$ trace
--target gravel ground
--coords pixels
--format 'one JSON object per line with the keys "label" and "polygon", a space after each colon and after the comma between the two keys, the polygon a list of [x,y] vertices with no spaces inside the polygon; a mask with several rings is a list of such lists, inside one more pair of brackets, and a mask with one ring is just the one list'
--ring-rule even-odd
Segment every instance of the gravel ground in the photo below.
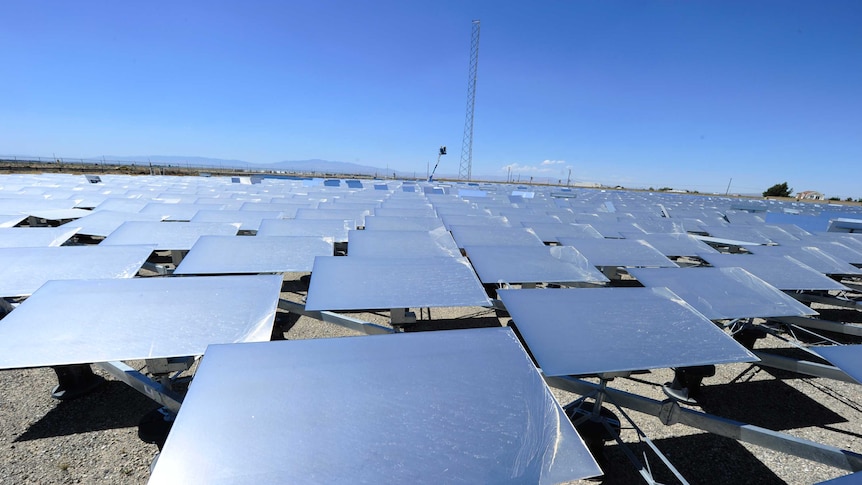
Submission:
{"label": "gravel ground", "polygon": [[[138,419],[159,406],[131,388],[102,374],[109,380],[97,391],[73,401],[59,402],[49,396],[56,379],[51,369],[0,370],[0,483],[18,484],[33,483],[116,483],[129,484],[146,483],[157,446],[142,442],[137,436]],[[704,411],[862,453],[862,394],[859,386],[821,378],[812,378],[786,372],[768,371],[742,364],[719,366],[716,376],[705,379],[702,402]],[[756,484],[810,484],[844,475],[846,471],[709,434],[679,424],[665,427],[656,417],[629,411],[629,415],[672,461],[691,484]],[[350,336],[355,332],[304,317],[282,315],[280,328],[273,333],[276,338],[298,339]],[[610,386],[663,401],[661,384],[672,379],[671,371],[663,370],[613,380]],[[642,482],[617,445],[607,445],[604,453],[606,477],[601,483],[618,484]],[[447,327],[499,324],[493,312],[483,309],[433,310],[433,319],[447,319]],[[636,432],[624,425],[621,437],[640,454]],[[675,483],[655,458],[650,459],[651,466],[660,481]],[[379,312],[352,315],[368,321],[384,322],[387,316]],[[283,297],[297,301],[302,297],[301,291],[287,283]],[[578,397],[555,389],[554,393],[563,405]],[[759,341],[758,348],[781,344],[771,337],[769,342]],[[132,367],[144,369],[143,362],[129,362]]]}

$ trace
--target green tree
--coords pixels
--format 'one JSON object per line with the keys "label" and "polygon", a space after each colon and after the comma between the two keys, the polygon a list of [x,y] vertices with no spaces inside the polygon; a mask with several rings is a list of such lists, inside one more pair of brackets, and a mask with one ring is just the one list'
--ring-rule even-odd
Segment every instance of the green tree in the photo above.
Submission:
{"label": "green tree", "polygon": [[787,181],[782,183],[774,185],[762,193],[764,197],[790,197],[793,189],[788,187]]}

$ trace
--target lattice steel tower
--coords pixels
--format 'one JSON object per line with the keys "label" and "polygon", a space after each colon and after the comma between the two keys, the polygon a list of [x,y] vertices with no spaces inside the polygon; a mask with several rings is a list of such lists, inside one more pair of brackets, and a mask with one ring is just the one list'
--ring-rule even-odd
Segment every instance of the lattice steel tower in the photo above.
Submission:
{"label": "lattice steel tower", "polygon": [[472,20],[471,50],[467,91],[467,100],[466,117],[463,135],[459,174],[459,179],[471,180],[472,176],[472,155],[473,133],[475,102],[479,48],[480,20]]}

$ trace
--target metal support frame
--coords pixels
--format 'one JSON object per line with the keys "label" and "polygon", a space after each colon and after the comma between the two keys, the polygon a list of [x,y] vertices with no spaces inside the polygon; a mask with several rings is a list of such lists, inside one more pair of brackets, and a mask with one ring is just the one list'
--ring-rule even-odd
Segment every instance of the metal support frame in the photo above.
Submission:
{"label": "metal support frame", "polygon": [[59,383],[52,389],[51,396],[56,399],[61,400],[72,400],[92,392],[104,382],[103,378],[93,373],[90,364],[71,364],[50,367],[55,371]]}
{"label": "metal support frame", "polygon": [[[802,317],[769,318],[766,323],[773,323],[783,326],[790,335],[790,339],[782,337],[777,330],[769,325],[754,324],[751,319],[740,319],[734,320],[724,325],[734,334],[747,328],[756,328],[774,336],[818,358],[822,358],[808,347],[799,342],[794,330],[799,330],[811,336],[819,338],[825,343],[840,345],[835,341],[811,331],[806,327],[830,330],[832,331],[841,330],[846,324],[806,318]],[[840,369],[831,365],[782,356],[760,350],[754,350],[752,341],[751,345],[743,344],[761,360],[754,364],[818,377],[823,377],[850,383],[859,384],[860,383]],[[806,325],[805,322],[820,322],[813,325]],[[800,320],[803,324],[797,324]],[[849,332],[841,332],[853,335]]]}
{"label": "metal support frame", "polygon": [[43,219],[31,215],[27,218],[28,222],[28,226],[33,227],[49,227],[49,224]]}
{"label": "metal support frame", "polygon": [[170,250],[170,254],[172,262],[175,268],[179,265],[186,255],[188,254],[189,250]]}
{"label": "metal support frame", "polygon": [[491,299],[492,304],[492,308],[495,310],[506,311],[507,313],[507,310],[505,306],[502,302],[502,300],[494,298],[495,299]]}
{"label": "metal support frame", "polygon": [[773,320],[786,325],[795,325],[801,327],[827,331],[845,335],[858,336],[862,337],[862,325],[851,323],[838,322],[806,317],[794,317],[783,317],[771,318],[768,320]]}
{"label": "metal support frame", "polygon": [[819,377],[823,377],[855,384],[860,383],[837,367],[829,365],[787,357],[776,355],[768,352],[758,351],[752,351],[761,360],[754,365],[759,365]]}
{"label": "metal support frame", "polygon": [[[164,385],[167,389],[171,390],[179,375],[193,366],[196,359],[192,356],[182,357],[160,358],[146,360],[147,370],[149,374],[153,376],[154,380]],[[191,380],[191,377],[187,377],[182,380]],[[169,375],[172,373],[176,374],[173,378]]]}
{"label": "metal support frame", "polygon": [[180,372],[190,369],[194,362],[194,357],[189,356],[185,357],[176,357],[164,358],[146,359],[148,373],[155,375],[165,375],[176,372]]}
{"label": "metal support frame", "polygon": [[613,281],[621,279],[620,272],[620,267],[614,266],[603,266],[598,268],[602,274],[604,274],[609,280]]}
{"label": "metal support frame", "polygon": [[405,308],[394,308],[390,310],[390,321],[391,325],[395,327],[399,327],[405,325],[415,323],[417,319],[415,313],[409,311]]}
{"label": "metal support frame", "polygon": [[167,408],[174,413],[178,413],[182,402],[182,397],[164,385],[153,380],[135,369],[120,361],[112,361],[93,364],[96,366],[138,391],[159,404]]}
{"label": "metal support frame", "polygon": [[[665,425],[682,424],[721,436],[748,443],[853,472],[862,471],[862,454],[814,442],[775,431],[681,407],[678,403],[671,400],[660,401],[610,388],[606,388],[602,391],[619,406],[655,416]],[[593,394],[599,389],[599,385],[571,377],[544,377],[548,385],[581,395]]]}
{"label": "metal support frame", "polygon": [[642,461],[637,458],[629,447],[627,443],[623,442],[620,433],[613,428],[606,418],[601,415],[602,407],[606,401],[614,405],[636,432],[639,440],[648,446],[675,477],[684,485],[690,484],[668,459],[637,425],[634,421],[622,408],[608,391],[607,383],[616,377],[627,376],[631,373],[611,373],[599,375],[600,383],[590,392],[584,393],[582,397],[570,405],[578,406],[587,398],[592,398],[594,402],[590,411],[572,423],[576,428],[583,423],[590,420],[600,423],[608,435],[613,437],[620,449],[635,466],[645,482],[651,485],[657,485],[652,473],[649,461],[645,453]]}
{"label": "metal support frame", "polygon": [[156,273],[162,276],[172,274],[173,271],[165,267],[165,266],[149,262],[145,262],[142,266],[142,268]]}
{"label": "metal support frame", "polygon": [[811,293],[804,293],[786,292],[791,296],[801,302],[806,303],[818,303],[854,309],[858,310],[862,310],[862,304],[858,301],[846,297],[838,296],[813,294]]}
{"label": "metal support frame", "polygon": [[297,314],[334,324],[370,335],[375,334],[386,334],[395,333],[393,329],[380,325],[364,321],[347,316],[327,311],[307,311],[303,304],[298,303],[283,299],[280,299],[278,303],[279,308],[288,312]]}
{"label": "metal support frame", "polygon": [[862,285],[861,283],[855,280],[853,281],[841,280],[841,284],[842,284],[858,292],[862,292]]}

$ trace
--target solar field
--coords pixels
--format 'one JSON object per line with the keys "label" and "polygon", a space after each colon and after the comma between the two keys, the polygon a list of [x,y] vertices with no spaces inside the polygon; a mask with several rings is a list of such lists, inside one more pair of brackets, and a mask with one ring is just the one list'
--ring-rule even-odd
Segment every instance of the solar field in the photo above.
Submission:
{"label": "solar field", "polygon": [[293,178],[24,174],[0,176],[0,483],[580,483],[818,483],[862,471],[862,244],[860,207],[697,195],[506,184]]}

